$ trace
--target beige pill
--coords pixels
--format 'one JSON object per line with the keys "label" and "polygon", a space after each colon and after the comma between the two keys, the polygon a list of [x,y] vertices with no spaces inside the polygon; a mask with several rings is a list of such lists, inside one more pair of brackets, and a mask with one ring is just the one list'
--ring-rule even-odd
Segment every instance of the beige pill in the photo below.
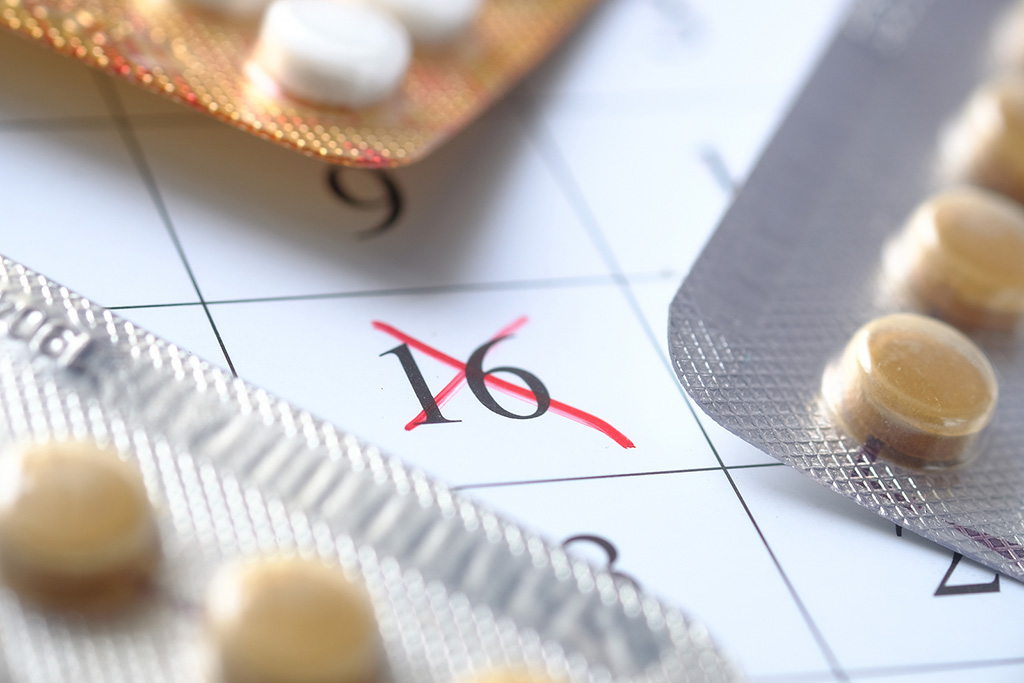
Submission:
{"label": "beige pill", "polygon": [[950,178],[984,186],[1024,202],[1024,77],[1009,74],[1000,76],[980,86],[969,99],[958,117],[944,134],[941,146],[943,167]]}
{"label": "beige pill", "polygon": [[966,187],[944,191],[929,198],[916,209],[887,253],[887,266],[892,275],[912,293],[923,309],[959,326],[1007,329],[1015,326],[1024,312],[1024,207],[991,192]]}
{"label": "beige pill", "polygon": [[530,672],[524,669],[494,669],[468,678],[462,683],[565,683],[564,679],[557,678],[553,678],[544,674],[539,674]]}
{"label": "beige pill", "polygon": [[996,23],[991,42],[993,62],[996,68],[1008,69],[1024,67],[1024,2],[1016,0]]}
{"label": "beige pill", "polygon": [[943,322],[915,314],[896,314],[874,320],[856,332],[838,360],[825,371],[822,390],[826,404],[845,430],[868,449],[891,460],[912,466],[943,467],[965,462],[975,455],[971,447],[977,435],[989,423],[996,406],[998,390],[994,372],[984,353],[962,333]]}
{"label": "beige pill", "polygon": [[119,605],[140,593],[155,566],[159,551],[158,534],[145,488],[137,469],[120,459],[114,450],[88,442],[51,442],[29,446],[4,463],[4,472],[0,473],[0,571],[9,585],[29,597],[53,606],[80,609],[102,608]]}
{"label": "beige pill", "polygon": [[296,558],[266,558],[233,565],[220,572],[211,585],[207,602],[207,616],[216,676],[225,683],[369,683],[378,677],[381,657],[373,608],[363,590],[347,580],[339,568]]}

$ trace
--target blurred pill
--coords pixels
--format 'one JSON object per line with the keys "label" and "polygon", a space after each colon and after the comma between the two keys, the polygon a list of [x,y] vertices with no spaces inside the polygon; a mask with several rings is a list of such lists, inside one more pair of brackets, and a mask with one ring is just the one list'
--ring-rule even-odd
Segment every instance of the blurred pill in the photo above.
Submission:
{"label": "blurred pill", "polygon": [[101,608],[116,605],[140,593],[158,560],[159,541],[153,513],[138,469],[120,459],[113,449],[99,447],[93,442],[69,442],[32,443],[4,463],[4,471],[0,477],[0,566],[5,582],[26,596],[56,607],[77,608]]}
{"label": "blurred pill", "polygon": [[951,179],[981,185],[1024,202],[1024,75],[1004,74],[981,85],[971,96],[953,122],[947,128],[941,140],[941,156],[944,173]]}
{"label": "blurred pill", "polygon": [[415,43],[426,45],[439,45],[451,42],[468,30],[479,10],[482,0],[375,0],[376,4],[392,12],[405,26]]}
{"label": "blurred pill", "polygon": [[207,601],[207,618],[216,676],[225,683],[371,683],[380,673],[381,654],[376,623],[371,603],[362,589],[345,578],[340,568],[297,558],[265,558],[229,565],[217,575],[211,585]]}
{"label": "blurred pill", "polygon": [[1013,328],[1024,314],[1024,207],[997,194],[963,186],[934,194],[918,206],[886,253],[887,269],[897,282],[901,282],[925,311],[958,326],[1006,329]]}
{"label": "blurred pill", "polygon": [[510,668],[506,669],[493,669],[467,678],[463,683],[565,683],[564,679],[556,678],[519,668]]}

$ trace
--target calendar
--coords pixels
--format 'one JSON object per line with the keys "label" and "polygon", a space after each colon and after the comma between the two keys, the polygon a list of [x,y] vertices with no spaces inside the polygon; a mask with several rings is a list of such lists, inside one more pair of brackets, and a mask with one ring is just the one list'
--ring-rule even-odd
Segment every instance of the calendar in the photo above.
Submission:
{"label": "calendar", "polygon": [[838,0],[604,0],[551,59],[486,114],[420,163],[384,172],[334,167],[266,143],[5,34],[0,35],[0,252],[238,376],[304,408],[436,477],[701,621],[750,680],[764,683],[854,681],[1015,681],[1024,679],[1024,586],[888,523],[775,461],[719,427],[692,404],[672,372],[666,344],[669,301],[840,24],[849,3]]}

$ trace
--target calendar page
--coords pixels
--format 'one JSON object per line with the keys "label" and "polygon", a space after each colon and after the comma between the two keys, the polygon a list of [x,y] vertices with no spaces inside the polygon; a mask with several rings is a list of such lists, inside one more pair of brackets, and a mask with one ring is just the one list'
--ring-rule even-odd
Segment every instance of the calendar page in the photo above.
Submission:
{"label": "calendar page", "polygon": [[156,333],[381,447],[649,592],[678,605],[705,625],[751,680],[764,682],[871,681],[1014,681],[1024,679],[1024,586],[902,530],[794,472],[719,428],[691,404],[672,372],[667,353],[667,308],[674,293],[843,18],[847,3],[840,0],[605,0],[549,62],[484,116],[423,162],[387,173],[336,168],[275,147],[4,34],[0,36],[0,251]]}

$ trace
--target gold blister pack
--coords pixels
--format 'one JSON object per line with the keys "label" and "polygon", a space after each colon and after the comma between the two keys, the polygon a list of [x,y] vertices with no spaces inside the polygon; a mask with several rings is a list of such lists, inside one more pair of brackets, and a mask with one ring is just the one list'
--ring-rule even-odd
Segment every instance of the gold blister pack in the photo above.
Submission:
{"label": "gold blister pack", "polygon": [[314,106],[275,93],[250,78],[248,64],[258,30],[258,21],[229,20],[174,0],[0,0],[0,24],[49,48],[280,145],[332,163],[371,168],[395,167],[419,160],[473,120],[538,63],[560,42],[598,0],[485,0],[471,30],[443,50],[417,50],[400,90],[384,104],[357,110]]}

